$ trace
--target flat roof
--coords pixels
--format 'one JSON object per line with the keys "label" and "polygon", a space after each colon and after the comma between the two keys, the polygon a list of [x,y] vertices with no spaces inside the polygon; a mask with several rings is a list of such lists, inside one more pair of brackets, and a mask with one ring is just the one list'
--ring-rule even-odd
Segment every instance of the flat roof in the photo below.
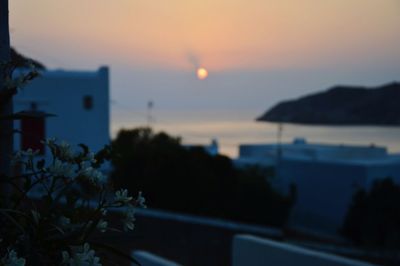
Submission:
{"label": "flat roof", "polygon": [[[47,77],[79,77],[77,78],[84,77],[82,78],[89,77],[98,77],[100,73],[104,70],[106,70],[109,68],[106,66],[102,66],[94,70],[75,70],[59,69],[55,69],[37,70],[40,74],[40,76]],[[17,76],[30,70],[26,69],[16,69],[14,72],[14,76]]]}

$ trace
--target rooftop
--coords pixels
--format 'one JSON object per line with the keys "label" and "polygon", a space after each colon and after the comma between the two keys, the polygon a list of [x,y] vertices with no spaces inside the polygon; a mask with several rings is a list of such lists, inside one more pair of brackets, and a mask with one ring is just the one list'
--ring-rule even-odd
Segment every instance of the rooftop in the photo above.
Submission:
{"label": "rooftop", "polygon": [[[108,67],[106,66],[102,66],[95,70],[79,70],[81,71],[73,70],[58,69],[50,70],[39,70],[40,75],[44,77],[63,77],[61,78],[70,77],[82,78],[89,77],[97,77],[102,73],[100,72],[108,71]],[[16,69],[14,73],[17,76],[29,70],[25,69]]]}
{"label": "rooftop", "polygon": [[292,143],[274,144],[248,144],[240,145],[239,150],[239,160],[243,160],[243,162],[254,160],[259,161],[267,158],[270,162],[273,158],[275,161],[278,155],[281,158],[288,159],[310,161],[336,162],[354,164],[385,164],[400,163],[400,154],[388,154],[386,147],[371,145],[337,145],[329,144],[309,143],[304,139],[295,139]]}

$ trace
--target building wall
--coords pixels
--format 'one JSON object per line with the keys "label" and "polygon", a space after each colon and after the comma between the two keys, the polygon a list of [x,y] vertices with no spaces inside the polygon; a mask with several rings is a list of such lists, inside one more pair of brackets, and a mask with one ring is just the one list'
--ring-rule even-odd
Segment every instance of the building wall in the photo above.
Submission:
{"label": "building wall", "polygon": [[353,194],[359,188],[365,186],[367,177],[365,167],[343,164],[314,161],[282,160],[277,167],[278,180],[282,181],[284,186],[294,183],[297,189],[297,198],[291,214],[290,223],[295,226],[318,229],[325,231],[336,231],[340,226]]}
{"label": "building wall", "polygon": [[388,164],[372,165],[367,167],[367,175],[368,179],[366,184],[368,189],[370,188],[377,179],[387,178],[391,178],[398,184],[400,184],[400,163],[396,163],[398,164]]}
{"label": "building wall", "polygon": [[400,183],[400,164],[387,165],[371,164],[352,164],[340,162],[330,162],[316,161],[283,159],[277,166],[277,178],[281,190],[287,189],[291,183],[296,184],[297,190],[297,199],[292,211],[290,219],[290,224],[295,227],[299,227],[335,233],[341,226],[347,211],[351,203],[354,193],[361,188],[369,189],[374,180],[390,176]]}
{"label": "building wall", "polygon": [[295,184],[297,188],[297,200],[291,212],[290,225],[299,229],[303,229],[335,233],[341,226],[354,194],[359,188],[370,189],[376,179],[390,177],[400,184],[400,156],[393,154],[388,154],[386,148],[373,146],[309,144],[304,141],[295,141],[291,144],[260,144],[240,145],[239,157],[235,162],[235,166],[242,167],[248,165],[275,166],[277,177],[272,179],[274,187],[284,193],[289,193],[290,184]]}
{"label": "building wall", "polygon": [[387,151],[386,147],[370,146],[342,145],[322,144],[317,144],[299,143],[293,142],[295,143],[285,143],[280,145],[276,144],[248,144],[239,146],[239,157],[245,158],[249,157],[253,158],[258,157],[275,157],[279,154],[284,157],[293,157],[315,159],[351,159],[349,160],[359,159],[364,160],[368,158],[381,158],[387,156]]}
{"label": "building wall", "polygon": [[[15,111],[30,110],[32,101],[35,102],[39,111],[55,114],[57,116],[47,118],[45,127],[46,137],[55,137],[59,140],[64,140],[72,144],[76,144],[83,143],[89,146],[94,151],[101,148],[110,141],[109,127],[109,71],[107,67],[101,67],[96,71],[90,72],[54,71],[45,71],[41,76],[30,83],[19,93],[14,98],[14,105]],[[84,108],[84,96],[91,96],[93,101],[93,105],[92,109],[88,110]],[[16,149],[20,149],[20,142],[17,137],[15,144]],[[16,121],[15,128],[20,129],[20,123]]]}

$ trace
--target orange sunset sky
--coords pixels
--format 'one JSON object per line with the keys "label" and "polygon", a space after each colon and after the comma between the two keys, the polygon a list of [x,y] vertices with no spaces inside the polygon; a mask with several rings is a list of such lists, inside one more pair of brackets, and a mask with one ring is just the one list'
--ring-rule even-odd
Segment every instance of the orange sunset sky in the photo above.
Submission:
{"label": "orange sunset sky", "polygon": [[[12,41],[21,51],[40,58],[49,66],[90,67],[95,63],[106,63],[112,58],[124,63],[145,67],[187,69],[191,67],[188,56],[193,55],[211,70],[250,69],[261,68],[265,69],[327,65],[334,64],[364,64],[369,62],[384,63],[394,62],[400,60],[400,0],[281,0],[277,1],[259,0],[205,0],[201,1],[181,0],[160,0],[156,1],[134,0],[37,0],[33,1],[19,0],[11,0],[10,5],[10,23],[12,30]],[[82,60],[81,55],[87,55],[88,61]]]}
{"label": "orange sunset sky", "polygon": [[[111,93],[113,104],[114,118],[118,119],[114,112],[120,107],[144,110],[147,102],[151,99],[159,109],[203,109],[248,110],[252,112],[248,119],[252,119],[276,102],[327,88],[336,84],[362,85],[369,86],[390,82],[399,78],[400,60],[400,0],[206,0],[200,1],[180,0],[40,0],[10,0],[11,43],[22,53],[41,61],[50,68],[83,69],[96,69],[101,65],[109,65],[111,70]],[[208,71],[208,78],[201,81],[196,79],[195,68],[203,65]]]}
{"label": "orange sunset sky", "polygon": [[[245,141],[265,141],[265,129],[252,121],[270,107],[278,102],[329,88],[337,84],[371,86],[380,85],[400,79],[400,0],[152,0],[10,0],[11,44],[22,53],[43,62],[49,69],[95,70],[102,65],[110,66],[111,114],[111,124],[113,136],[122,127],[133,127],[146,123],[146,110],[149,101],[154,102],[155,127],[182,136],[190,142],[208,142],[211,137],[222,137],[221,143],[229,144],[229,150],[222,146],[223,151],[233,155],[237,143]],[[208,77],[200,81],[196,76],[196,70],[200,66],[208,70]],[[235,144],[232,138],[236,134]]]}

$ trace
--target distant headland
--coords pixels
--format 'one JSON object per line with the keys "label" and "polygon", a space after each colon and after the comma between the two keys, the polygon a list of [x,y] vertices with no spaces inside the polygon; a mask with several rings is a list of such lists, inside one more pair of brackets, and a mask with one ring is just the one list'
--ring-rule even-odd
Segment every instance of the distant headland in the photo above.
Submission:
{"label": "distant headland", "polygon": [[305,124],[320,125],[370,125],[387,126],[400,125],[400,82],[394,82],[381,86],[372,88],[348,86],[337,86],[322,92],[302,97],[298,99],[281,102],[256,119],[258,121],[279,122]]}

